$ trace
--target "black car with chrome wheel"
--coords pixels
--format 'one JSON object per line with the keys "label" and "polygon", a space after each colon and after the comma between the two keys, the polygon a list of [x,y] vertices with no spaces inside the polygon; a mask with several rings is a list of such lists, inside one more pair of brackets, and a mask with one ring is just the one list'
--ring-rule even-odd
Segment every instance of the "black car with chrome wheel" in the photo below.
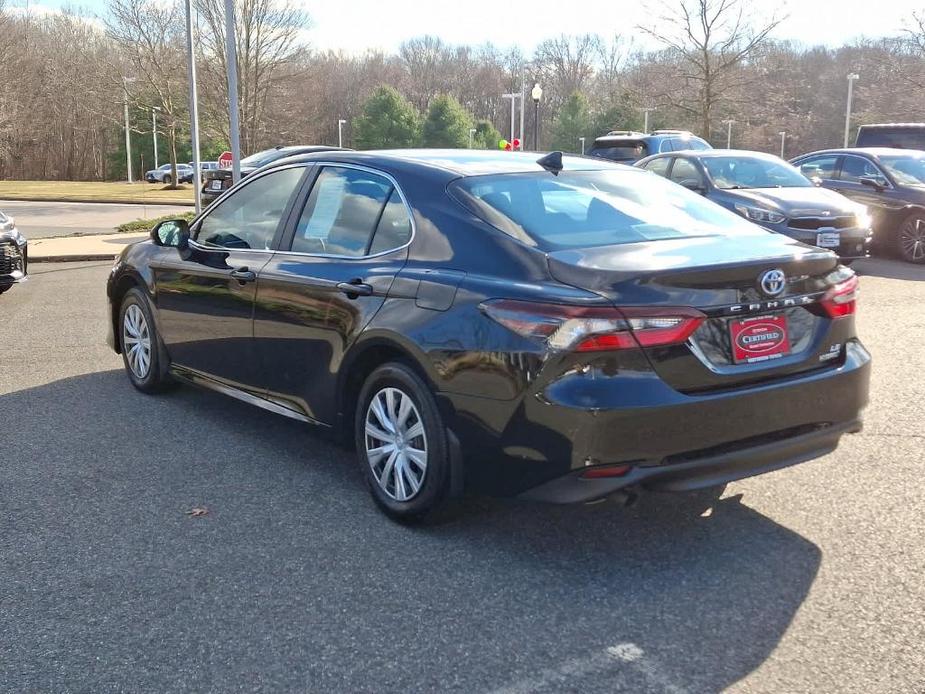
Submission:
{"label": "black car with chrome wheel", "polygon": [[148,393],[176,381],[192,383],[330,431],[353,445],[374,500],[393,518],[420,518],[466,490],[558,502],[583,502],[647,489],[677,491],[721,488],[726,482],[807,461],[832,451],[843,434],[860,430],[860,412],[867,402],[870,358],[855,332],[857,277],[832,253],[762,229],[681,187],[636,169],[589,158],[499,152],[414,150],[388,152],[327,152],[288,158],[250,175],[191,223],[162,222],[147,241],[125,249],[109,277],[110,344],[123,355],[131,384]]}

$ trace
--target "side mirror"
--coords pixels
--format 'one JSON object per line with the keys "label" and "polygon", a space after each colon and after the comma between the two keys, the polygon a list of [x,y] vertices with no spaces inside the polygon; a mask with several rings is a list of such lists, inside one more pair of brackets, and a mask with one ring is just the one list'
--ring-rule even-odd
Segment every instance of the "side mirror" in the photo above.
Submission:
{"label": "side mirror", "polygon": [[877,177],[864,176],[859,178],[859,182],[864,185],[874,188],[877,192],[881,192],[885,189],[886,185],[886,181]]}
{"label": "side mirror", "polygon": [[189,224],[186,220],[180,219],[176,220],[168,220],[160,223],[153,228],[151,232],[151,239],[156,245],[164,247],[173,247],[183,251],[189,244]]}

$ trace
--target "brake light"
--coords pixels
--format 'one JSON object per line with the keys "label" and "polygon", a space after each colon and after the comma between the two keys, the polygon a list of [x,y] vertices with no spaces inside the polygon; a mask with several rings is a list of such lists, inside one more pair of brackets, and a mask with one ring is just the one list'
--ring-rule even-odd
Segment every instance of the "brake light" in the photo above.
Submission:
{"label": "brake light", "polygon": [[856,275],[835,285],[829,289],[819,302],[830,318],[837,318],[854,314],[856,310],[856,306],[859,289],[859,281]]}
{"label": "brake light", "polygon": [[685,342],[705,318],[704,314],[691,308],[632,307],[620,309],[607,307],[582,307],[535,303],[511,300],[492,300],[482,304],[481,309],[492,319],[521,336],[543,342],[550,348],[559,351],[593,352],[668,345]]}
{"label": "brake light", "polygon": [[600,479],[616,477],[621,477],[625,475],[630,471],[632,466],[626,465],[612,465],[610,466],[601,466],[590,468],[581,473],[580,477],[583,479]]}

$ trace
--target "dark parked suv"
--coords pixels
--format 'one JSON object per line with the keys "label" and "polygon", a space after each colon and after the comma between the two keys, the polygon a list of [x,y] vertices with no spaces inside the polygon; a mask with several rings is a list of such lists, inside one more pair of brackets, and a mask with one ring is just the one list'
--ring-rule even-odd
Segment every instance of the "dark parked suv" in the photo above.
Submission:
{"label": "dark parked suv", "polygon": [[869,358],[855,331],[857,276],[832,253],[773,234],[674,184],[640,170],[584,157],[459,150],[327,152],[288,158],[252,174],[192,222],[161,222],[149,240],[123,250],[109,276],[110,343],[123,357],[128,378],[141,392],[159,391],[173,379],[194,383],[277,413],[345,435],[356,447],[359,464],[376,503],[394,518],[419,518],[465,488],[556,502],[590,501],[643,488],[676,491],[707,489],[830,453],[844,433],[857,431],[868,396]]}
{"label": "dark parked suv", "polygon": [[802,242],[831,249],[845,262],[867,255],[871,238],[870,217],[865,206],[857,204],[837,193],[816,186],[790,164],[774,155],[740,150],[716,150],[656,155],[637,162],[636,166],[661,175],[772,231],[785,234]]}
{"label": "dark parked suv", "polygon": [[875,248],[893,251],[906,261],[921,264],[925,263],[925,151],[883,148],[852,148],[819,151],[797,157],[792,162],[803,174],[823,187],[834,190],[866,206],[872,217]]}
{"label": "dark parked suv", "polygon": [[920,150],[925,150],[925,123],[888,123],[863,125],[859,127],[855,146],[859,148],[881,147]]}
{"label": "dark parked suv", "polygon": [[645,157],[664,152],[711,149],[711,144],[687,131],[675,130],[657,130],[649,134],[632,131],[611,131],[607,135],[597,138],[588,152],[588,155],[622,163],[631,164]]}

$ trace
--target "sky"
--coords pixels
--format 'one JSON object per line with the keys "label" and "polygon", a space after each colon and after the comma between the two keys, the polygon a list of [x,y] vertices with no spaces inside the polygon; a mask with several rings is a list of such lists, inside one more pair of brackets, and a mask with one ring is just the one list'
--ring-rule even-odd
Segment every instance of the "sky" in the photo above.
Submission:
{"label": "sky", "polygon": [[[644,4],[636,0],[414,0],[296,0],[312,16],[313,28],[308,34],[313,47],[358,53],[372,47],[394,52],[403,40],[425,34],[433,34],[450,43],[480,44],[489,41],[501,47],[518,45],[528,54],[541,39],[564,33],[571,34],[590,32],[607,36],[617,33],[630,36],[639,35],[635,27],[648,19]],[[914,10],[925,10],[925,0],[744,0],[753,11],[767,15],[776,13],[789,15],[774,34],[778,38],[792,39],[806,45],[840,45],[862,36],[873,37],[897,34]],[[51,10],[67,6],[97,13],[105,12],[106,0],[7,0],[7,6],[22,7],[28,2],[32,11]]]}

